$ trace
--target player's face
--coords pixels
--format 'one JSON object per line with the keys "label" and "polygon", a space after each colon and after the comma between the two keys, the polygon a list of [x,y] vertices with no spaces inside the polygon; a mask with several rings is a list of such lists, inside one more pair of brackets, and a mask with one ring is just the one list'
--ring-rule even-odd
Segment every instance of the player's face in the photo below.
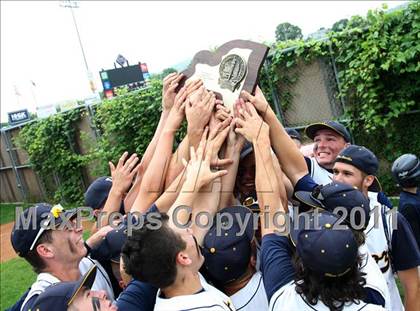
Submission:
{"label": "player's face", "polygon": [[82,290],[78,293],[70,306],[69,310],[73,310],[73,309],[77,310],[98,311],[116,311],[118,310],[117,306],[113,305],[110,300],[108,300],[104,291],[96,291],[90,290],[86,288]]}
{"label": "player's face", "polygon": [[363,174],[360,170],[353,166],[349,164],[338,162],[337,161],[334,165],[333,170],[333,181],[337,181],[356,187],[361,191],[363,191],[363,184],[364,178]]}
{"label": "player's face", "polygon": [[314,155],[318,163],[322,166],[329,169],[333,168],[334,161],[341,150],[345,148],[348,145],[342,136],[331,130],[325,129],[317,131],[315,138],[314,139]]}
{"label": "player's face", "polygon": [[192,267],[198,271],[201,267],[204,261],[204,259],[197,241],[193,234],[192,230],[188,228],[184,229],[175,229],[177,232],[185,242],[186,243],[186,247],[185,251],[188,255],[192,261]]}
{"label": "player's face", "polygon": [[54,230],[53,235],[53,241],[52,245],[54,248],[54,254],[56,259],[61,261],[72,262],[76,260],[79,260],[85,256],[87,251],[84,244],[83,235],[83,227],[77,227],[76,221],[75,219],[71,221],[72,228],[70,229],[65,228],[61,230]]}
{"label": "player's face", "polygon": [[240,193],[246,197],[247,196],[255,192],[255,157],[253,152],[241,160],[239,164],[236,182],[237,188]]}

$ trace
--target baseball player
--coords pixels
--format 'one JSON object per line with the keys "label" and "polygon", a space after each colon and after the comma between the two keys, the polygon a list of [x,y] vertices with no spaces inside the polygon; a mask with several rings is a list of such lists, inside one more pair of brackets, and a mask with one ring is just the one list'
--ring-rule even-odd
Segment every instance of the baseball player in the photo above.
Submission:
{"label": "baseball player", "polygon": [[221,224],[215,223],[210,229],[204,238],[202,252],[205,259],[204,266],[205,275],[207,279],[229,296],[237,310],[268,310],[268,300],[264,289],[261,272],[256,270],[256,255],[255,232],[253,224],[253,212],[248,208],[241,206],[234,206],[223,209],[217,213],[223,223],[224,217],[231,216],[232,222],[231,226],[224,228],[220,228]]}
{"label": "baseball player", "polygon": [[420,278],[418,274],[418,266],[420,266],[420,252],[414,236],[409,224],[403,215],[396,211],[390,212],[389,208],[378,201],[376,192],[380,191],[380,185],[376,176],[378,171],[379,165],[377,158],[369,149],[361,146],[351,145],[340,152],[336,159],[334,166],[334,179],[354,186],[361,190],[370,202],[370,210],[372,214],[377,213],[379,217],[371,217],[369,224],[365,230],[367,247],[382,271],[387,282],[391,299],[392,310],[404,310],[394,276],[396,272],[405,290],[405,310],[416,310],[419,300],[417,294],[420,289]]}
{"label": "baseball player", "polygon": [[[266,292],[270,302],[269,310],[328,310],[332,309],[357,310],[363,308],[367,310],[384,310],[380,306],[366,303],[362,301],[366,294],[370,292],[376,295],[376,291],[363,287],[365,282],[359,269],[358,245],[353,233],[347,226],[344,230],[333,230],[334,223],[339,219],[331,213],[326,213],[317,221],[309,222],[309,230],[297,220],[298,228],[294,235],[294,241],[297,248],[297,275],[292,264],[292,250],[287,236],[286,215],[286,210],[279,200],[278,181],[275,175],[268,173],[273,171],[270,147],[269,128],[267,124],[260,119],[254,107],[248,104],[249,112],[242,112],[242,121],[237,122],[241,127],[236,130],[254,144],[256,167],[256,181],[258,200],[262,215],[261,219],[262,243],[262,270]],[[317,223],[321,225],[321,229],[315,227]]]}
{"label": "baseball player", "polygon": [[91,290],[97,271],[96,265],[94,266],[84,274],[78,281],[72,282],[61,282],[54,284],[49,287],[41,294],[36,299],[33,310],[42,311],[56,310],[57,311],[73,311],[77,310],[96,311],[116,311],[117,309],[106,297],[103,292]]}
{"label": "baseball player", "polygon": [[351,140],[351,137],[347,129],[340,123],[333,121],[328,121],[321,123],[314,123],[305,128],[305,132],[308,137],[314,141],[314,157],[309,158],[305,158],[310,175],[316,183],[324,185],[330,183],[332,179],[332,168],[336,157],[341,150],[350,144]]}
{"label": "baseball player", "polygon": [[[186,212],[179,212],[178,206],[191,206],[198,195],[198,191],[204,186],[228,172],[224,170],[215,172],[210,170],[210,159],[214,148],[211,142],[207,143],[207,130],[205,130],[196,153],[192,147],[189,165],[188,163],[186,170],[186,178],[179,195],[167,214],[163,213],[155,217],[159,224],[155,226],[147,222],[142,228],[133,230],[132,236],[128,236],[122,250],[123,259],[127,273],[140,281],[149,283],[159,289],[156,298],[155,310],[231,310],[235,309],[230,299],[224,294],[206,282],[199,272],[204,260],[197,240],[203,240],[205,233],[201,239],[188,227],[178,225],[187,223],[190,215]],[[203,159],[205,145],[206,153]]]}
{"label": "baseball player", "polygon": [[[82,236],[83,228],[77,227],[77,222],[73,219],[76,214],[76,210],[64,211],[61,206],[53,206],[46,204],[38,204],[25,210],[20,219],[16,223],[11,234],[11,239],[12,245],[17,254],[30,263],[34,270],[38,274],[36,280],[33,284],[22,305],[21,310],[24,311],[31,309],[36,298],[40,294],[50,285],[56,283],[63,281],[75,281],[84,273],[97,263],[86,256],[88,248],[96,243],[109,231],[110,227],[101,229],[84,244]],[[98,272],[94,284],[94,289],[106,291],[108,297],[113,300],[114,296],[108,275],[98,263],[99,274]],[[67,225],[71,226],[71,229],[64,227],[64,229],[53,229],[61,225],[63,221],[61,214],[70,222]],[[26,218],[28,223],[21,221]]]}
{"label": "baseball player", "polygon": [[412,154],[404,154],[395,160],[392,167],[392,174],[395,180],[402,189],[400,194],[399,207],[398,211],[406,218],[410,225],[420,249],[420,193],[419,189],[420,183],[420,161],[418,157]]}

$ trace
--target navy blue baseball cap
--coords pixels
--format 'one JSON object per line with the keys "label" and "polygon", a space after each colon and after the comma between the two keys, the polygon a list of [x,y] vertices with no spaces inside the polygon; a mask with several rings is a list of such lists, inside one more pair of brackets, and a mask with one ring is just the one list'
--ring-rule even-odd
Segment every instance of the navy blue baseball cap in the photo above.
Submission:
{"label": "navy blue baseball cap", "polygon": [[102,205],[104,204],[108,196],[112,186],[112,178],[107,176],[97,178],[94,182],[92,182],[84,194],[85,202],[85,206],[88,206],[94,209],[98,209],[103,207]]}
{"label": "navy blue baseball cap", "polygon": [[[66,211],[59,205],[52,205],[45,203],[40,203],[25,209],[20,218],[18,218],[12,230],[11,237],[11,243],[16,253],[21,257],[25,257],[29,251],[33,249],[44,231],[58,227],[62,222],[63,220],[60,216],[63,212],[66,219],[70,219],[77,215],[77,210],[74,209]],[[23,221],[25,219],[29,222]]]}
{"label": "navy blue baseball cap", "polygon": [[241,151],[240,156],[240,160],[242,160],[243,159],[254,151],[252,143],[251,143],[247,141],[244,145]]}
{"label": "navy blue baseball cap", "polygon": [[[206,273],[211,279],[219,284],[226,284],[239,278],[245,273],[251,257],[251,244],[255,233],[253,225],[253,214],[251,210],[242,206],[235,206],[222,209],[215,215],[214,221],[219,217],[224,225],[215,222],[206,235],[203,242],[202,253],[205,259],[204,266]],[[223,229],[227,224],[228,218],[232,219],[232,224],[229,228]],[[241,227],[238,221],[238,217],[245,226],[245,230],[241,233]]]}
{"label": "navy blue baseball cap", "polygon": [[300,141],[301,141],[301,137],[300,133],[296,130],[292,128],[285,128],[285,129],[287,133],[292,139],[296,139]]}
{"label": "navy blue baseball cap", "polygon": [[97,247],[94,247],[91,252],[93,259],[97,259],[115,262],[116,263],[120,262],[121,249],[127,238],[127,223],[123,223],[121,227],[120,226],[107,233],[107,234]]}
{"label": "navy blue baseball cap", "polygon": [[[112,178],[108,176],[103,176],[98,178],[93,182],[89,186],[84,195],[85,200],[84,202],[85,206],[91,207],[94,210],[103,208],[103,204],[104,205],[109,195],[112,185]],[[124,202],[122,199],[120,209],[120,213],[125,214]]]}
{"label": "navy blue baseball cap", "polygon": [[380,183],[376,176],[378,172],[379,167],[379,163],[377,158],[373,152],[367,148],[363,146],[354,145],[350,145],[342,150],[338,155],[335,160],[335,162],[339,162],[349,164],[355,167],[363,172],[368,175],[371,175],[375,177],[374,181],[368,189],[369,191],[378,192],[383,191]]}
{"label": "navy blue baseball cap", "polygon": [[[350,219],[352,214],[354,218],[353,220],[355,227],[361,226],[361,230],[367,227],[370,217],[370,212],[369,199],[360,191],[350,185],[335,181],[324,186],[320,185],[314,188],[312,192],[298,191],[295,193],[295,197],[298,201],[314,208],[321,208],[333,212],[338,208],[346,208],[346,219],[347,224],[351,225]],[[356,207],[360,209],[360,212],[351,213],[351,210]],[[340,210],[339,213],[343,213]]]}
{"label": "navy blue baseball cap", "polygon": [[314,139],[318,130],[326,129],[331,130],[335,132],[339,135],[343,137],[346,142],[351,142],[351,136],[346,127],[342,125],[342,124],[335,121],[325,121],[327,122],[314,123],[310,125],[305,128],[305,133],[310,139],[314,140]]}
{"label": "navy blue baseball cap", "polygon": [[300,214],[298,218],[294,220],[290,230],[290,236],[292,243],[296,246],[297,254],[301,259],[304,267],[318,274],[328,277],[339,277],[349,272],[352,266],[357,262],[358,250],[358,246],[353,233],[349,227],[342,223],[338,229],[337,224],[340,222],[338,216],[328,211],[314,210],[313,211]]}
{"label": "navy blue baseball cap", "polygon": [[97,269],[96,265],[95,265],[81,277],[81,279],[75,282],[62,282],[56,283],[48,287],[45,291],[41,293],[35,301],[32,310],[41,311],[48,311],[52,310],[59,311],[66,311],[82,288],[86,288],[91,289],[95,279]]}

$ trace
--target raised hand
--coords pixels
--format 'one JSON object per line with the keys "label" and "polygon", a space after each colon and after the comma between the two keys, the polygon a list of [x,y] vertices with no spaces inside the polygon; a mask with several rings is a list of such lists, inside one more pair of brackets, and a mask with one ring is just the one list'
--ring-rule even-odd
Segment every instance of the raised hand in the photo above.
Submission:
{"label": "raised hand", "polygon": [[233,159],[220,159],[218,154],[219,154],[220,149],[228,134],[230,129],[230,124],[232,120],[232,117],[230,117],[223,122],[219,122],[212,130],[210,126],[210,132],[208,140],[208,147],[206,152],[211,152],[210,163],[211,167],[218,167],[228,165],[233,163]]}
{"label": "raised hand", "polygon": [[185,87],[183,87],[176,95],[174,100],[174,104],[169,114],[168,119],[166,123],[165,128],[176,131],[180,126],[184,118],[185,114],[185,109],[187,96],[187,92]]}
{"label": "raised hand", "polygon": [[[190,159],[189,163],[183,158],[183,163],[186,168],[186,179],[185,184],[187,184],[187,189],[191,191],[196,192],[205,185],[217,178],[223,176],[227,174],[227,170],[223,170],[212,172],[210,168],[210,161],[214,146],[214,143],[208,143],[208,139],[206,138],[208,131],[207,126],[203,134],[197,150],[192,147],[190,149]],[[207,152],[204,150],[207,149]]]}
{"label": "raised hand", "polygon": [[215,104],[215,96],[213,92],[207,92],[203,86],[202,86],[190,96],[186,106],[186,116],[188,124],[188,130],[199,131],[203,130],[208,123]]}
{"label": "raised hand", "polygon": [[258,111],[264,118],[265,113],[271,108],[260,88],[257,85],[256,89],[255,94],[254,96],[245,90],[241,92],[241,97],[246,101],[250,102]]}
{"label": "raised hand", "polygon": [[268,124],[264,122],[252,104],[248,102],[244,102],[241,98],[236,104],[238,110],[239,116],[234,119],[237,125],[235,132],[240,134],[244,136],[249,142],[254,142],[260,139],[264,139],[269,138],[269,129]]}
{"label": "raised hand", "polygon": [[179,81],[183,78],[183,74],[179,74],[175,72],[168,75],[163,79],[162,98],[162,104],[163,110],[169,110],[173,107],[175,99],[176,93],[176,88],[178,87]]}
{"label": "raised hand", "polygon": [[215,101],[216,106],[216,110],[215,117],[221,121],[223,121],[230,117],[231,116],[231,112],[229,108],[225,107],[222,100],[216,99],[216,103]]}
{"label": "raised hand", "polygon": [[109,162],[110,169],[112,178],[112,190],[116,193],[121,195],[125,193],[131,185],[134,175],[137,173],[139,164],[136,163],[140,160],[134,152],[127,160],[128,152],[124,152],[120,158],[116,166],[111,162]]}
{"label": "raised hand", "polygon": [[200,79],[196,80],[188,81],[185,83],[185,85],[187,92],[187,96],[190,96],[192,94],[201,87],[203,86],[203,81]]}

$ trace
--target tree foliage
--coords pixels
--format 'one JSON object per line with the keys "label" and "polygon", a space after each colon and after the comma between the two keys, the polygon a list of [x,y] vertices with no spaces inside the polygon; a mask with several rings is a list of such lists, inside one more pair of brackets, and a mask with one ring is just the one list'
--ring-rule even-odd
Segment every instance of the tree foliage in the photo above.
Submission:
{"label": "tree foliage", "polygon": [[275,33],[276,41],[280,42],[281,41],[293,40],[298,39],[302,39],[302,32],[300,28],[287,22],[277,25]]}

